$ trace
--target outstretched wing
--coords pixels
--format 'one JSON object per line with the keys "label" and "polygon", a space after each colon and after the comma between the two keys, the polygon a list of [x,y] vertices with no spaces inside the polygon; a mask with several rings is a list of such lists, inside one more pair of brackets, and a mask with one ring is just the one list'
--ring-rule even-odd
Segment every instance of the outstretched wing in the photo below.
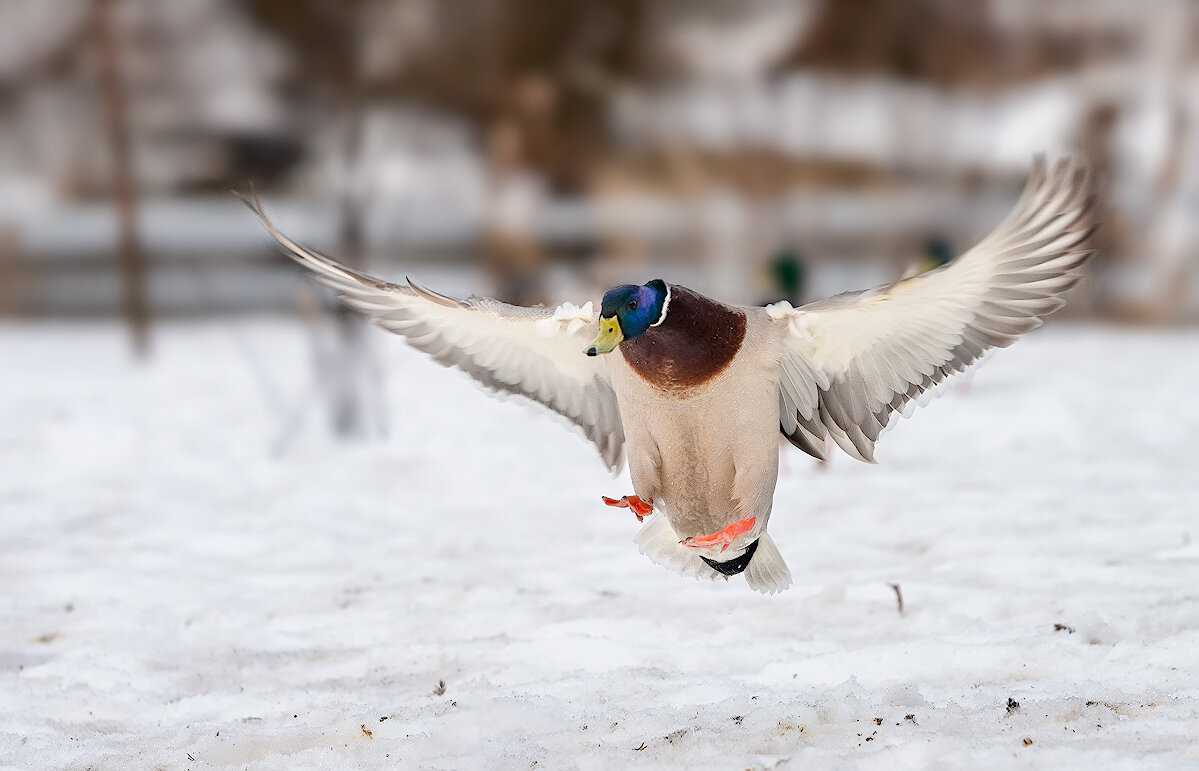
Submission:
{"label": "outstretched wing", "polygon": [[785,302],[767,308],[776,324],[785,325],[780,390],[780,420],[782,431],[794,445],[818,458],[824,458],[826,434],[851,456],[872,463],[875,441],[897,412],[952,374],[962,371],[990,348],[1007,346],[1065,303],[1061,296],[1081,278],[1081,269],[1091,252],[1082,246],[1093,231],[1088,173],[1082,166],[1065,160],[1049,171],[1039,158],[1020,200],[1002,224],[960,258],[927,273],[867,291],[845,294],[795,309]]}
{"label": "outstretched wing", "polygon": [[406,286],[377,280],[300,246],[284,234],[267,218],[258,200],[240,196],[294,260],[315,273],[318,280],[336,290],[345,304],[370,316],[381,327],[404,336],[411,345],[431,355],[439,363],[462,370],[491,390],[522,395],[543,404],[578,425],[596,446],[610,470],[617,471],[623,463],[624,431],[604,357],[587,357],[584,349],[599,329],[590,301],[580,308],[568,303],[556,308],[514,306],[489,298],[453,299],[410,283]]}

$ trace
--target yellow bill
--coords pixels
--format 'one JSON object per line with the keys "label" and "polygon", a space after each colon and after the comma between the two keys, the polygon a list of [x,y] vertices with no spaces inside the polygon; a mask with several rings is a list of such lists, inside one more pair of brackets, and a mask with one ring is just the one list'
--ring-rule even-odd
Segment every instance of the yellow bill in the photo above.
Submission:
{"label": "yellow bill", "polygon": [[612,351],[623,341],[624,337],[618,319],[614,316],[605,318],[601,317],[599,321],[599,333],[585,352],[589,356],[595,356],[599,354],[606,354]]}

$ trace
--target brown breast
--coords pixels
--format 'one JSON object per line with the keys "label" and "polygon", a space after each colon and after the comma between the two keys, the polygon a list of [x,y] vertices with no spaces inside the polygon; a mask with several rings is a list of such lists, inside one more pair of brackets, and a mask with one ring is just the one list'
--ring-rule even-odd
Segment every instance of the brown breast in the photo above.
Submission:
{"label": "brown breast", "polygon": [[623,341],[618,349],[632,369],[644,380],[665,391],[682,392],[704,383],[719,374],[734,358],[745,336],[746,318],[744,313],[679,286],[670,285],[671,294],[665,322],[632,339]]}

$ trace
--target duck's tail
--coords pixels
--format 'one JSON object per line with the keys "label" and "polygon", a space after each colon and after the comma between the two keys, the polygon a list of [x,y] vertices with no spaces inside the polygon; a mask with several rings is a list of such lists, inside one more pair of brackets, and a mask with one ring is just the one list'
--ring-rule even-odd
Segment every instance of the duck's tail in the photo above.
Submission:
{"label": "duck's tail", "polygon": [[640,553],[648,557],[652,562],[681,575],[710,580],[728,579],[723,575],[712,568],[703,561],[694,549],[681,545],[678,537],[663,512],[654,512],[644,523],[634,539],[639,548]]}
{"label": "duck's tail", "polygon": [[758,547],[744,573],[750,587],[765,594],[775,594],[788,588],[792,582],[790,571],[768,532],[763,531],[758,540]]}
{"label": "duck's tail", "polygon": [[[716,580],[729,578],[704,561],[697,550],[682,545],[664,513],[656,512],[648,518],[634,539],[642,553],[655,563],[675,573],[700,579]],[[783,591],[791,585],[791,575],[787,566],[770,535],[763,531],[757,542],[757,549],[743,572],[750,587],[765,594],[773,594]]]}

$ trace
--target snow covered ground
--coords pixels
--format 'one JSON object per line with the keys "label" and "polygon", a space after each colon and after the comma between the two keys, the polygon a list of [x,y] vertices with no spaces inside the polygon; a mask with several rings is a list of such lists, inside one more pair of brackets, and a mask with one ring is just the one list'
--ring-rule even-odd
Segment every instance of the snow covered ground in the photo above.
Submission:
{"label": "snow covered ground", "polygon": [[[1199,330],[1127,330],[1056,323],[992,358],[965,388],[956,389],[883,438],[876,467],[837,457],[827,470],[788,447],[771,528],[797,583],[780,597],[762,597],[743,585],[699,583],[667,573],[636,553],[632,515],[602,506],[598,497],[632,492],[626,477],[611,480],[590,446],[538,408],[484,397],[463,375],[438,368],[394,338],[376,334],[388,365],[389,441],[345,446],[324,437],[319,409],[285,455],[271,457],[287,409],[310,389],[306,338],[295,323],[266,320],[160,326],[149,365],[130,363],[119,327],[106,323],[0,326],[0,767],[133,768],[163,767],[652,768],[1171,768],[1199,766],[1199,467],[1193,453],[1199,422]],[[255,368],[278,380],[273,397]]]}

